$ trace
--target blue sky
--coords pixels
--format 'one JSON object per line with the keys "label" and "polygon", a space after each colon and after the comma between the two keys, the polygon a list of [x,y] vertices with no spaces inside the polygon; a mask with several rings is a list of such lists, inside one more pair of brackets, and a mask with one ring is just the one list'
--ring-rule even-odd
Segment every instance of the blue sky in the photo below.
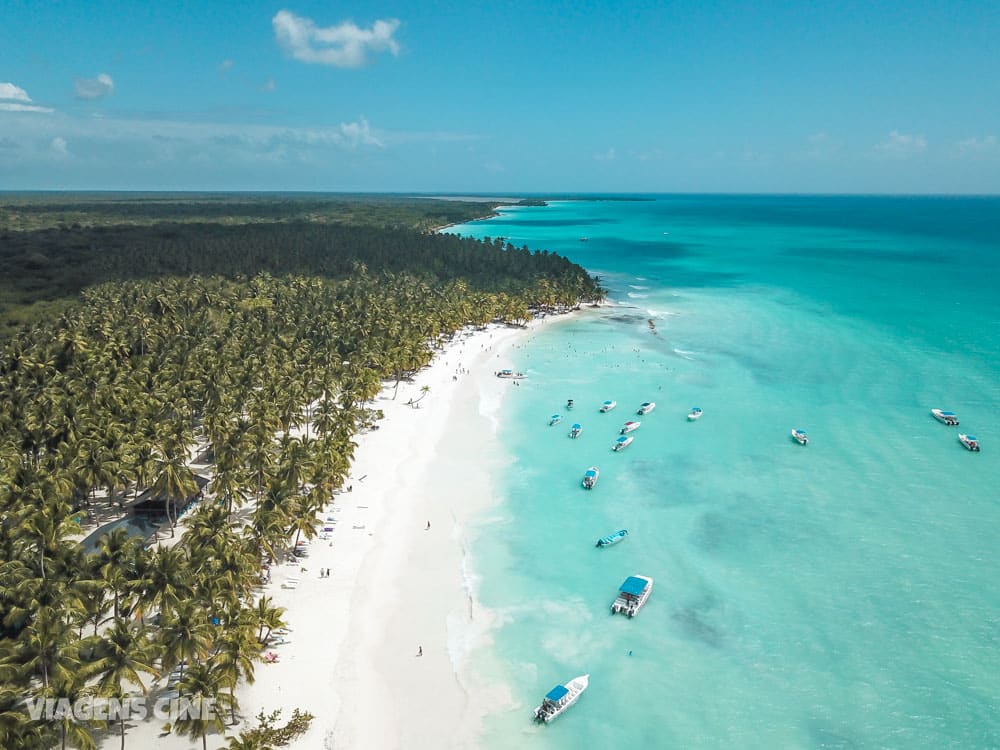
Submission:
{"label": "blue sky", "polygon": [[0,18],[0,189],[132,189],[480,192],[713,192],[1000,193],[1000,2],[858,1],[828,2],[498,2],[425,0],[421,2],[136,2],[5,0]]}

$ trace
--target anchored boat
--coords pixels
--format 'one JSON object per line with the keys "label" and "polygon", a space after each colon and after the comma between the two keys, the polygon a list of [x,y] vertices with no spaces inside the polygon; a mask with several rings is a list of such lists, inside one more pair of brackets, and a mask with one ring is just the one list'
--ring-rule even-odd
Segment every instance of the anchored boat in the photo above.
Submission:
{"label": "anchored boat", "polygon": [[497,372],[496,376],[500,378],[511,379],[522,379],[526,377],[522,372],[516,372],[511,369],[504,369]]}
{"label": "anchored boat", "polygon": [[633,421],[631,420],[626,422],[620,430],[620,434],[624,435],[637,429],[641,426],[641,421]]}
{"label": "anchored boat", "polygon": [[962,445],[970,451],[976,452],[980,452],[980,446],[978,440],[975,436],[964,434],[959,434],[958,438]]}
{"label": "anchored boat", "polygon": [[546,694],[540,706],[535,709],[534,715],[535,721],[549,723],[561,714],[576,702],[582,693],[589,685],[589,673],[575,678],[564,685],[560,684],[556,686]]}
{"label": "anchored boat", "polygon": [[693,407],[687,416],[688,421],[695,421],[699,419],[702,415],[702,409],[698,407]]}
{"label": "anchored boat", "polygon": [[563,417],[559,414],[554,414],[550,416],[549,426],[552,426],[560,422]]}
{"label": "anchored boat", "polygon": [[606,536],[599,539],[596,544],[597,547],[605,547],[613,545],[622,540],[628,535],[628,531],[625,528],[615,533]]}
{"label": "anchored boat", "polygon": [[612,449],[617,452],[622,450],[630,445],[634,440],[633,436],[624,436],[624,435],[616,439],[615,443],[613,444]]}
{"label": "anchored boat", "polygon": [[796,429],[792,429],[791,434],[792,438],[801,445],[806,445],[809,441],[808,437],[805,431],[800,429],[794,428]]}
{"label": "anchored boat", "polygon": [[939,421],[949,426],[959,426],[959,421],[956,413],[935,408],[936,409],[931,409],[931,414]]}
{"label": "anchored boat", "polygon": [[643,402],[637,410],[637,415],[644,415],[649,413],[653,411],[656,406],[655,402]]}
{"label": "anchored boat", "polygon": [[611,607],[612,613],[620,613],[625,614],[630,618],[635,616],[648,600],[653,587],[653,578],[640,575],[634,575],[627,578],[619,589],[619,593]]}
{"label": "anchored boat", "polygon": [[617,406],[617,402],[613,400],[607,400],[602,403],[600,408],[600,412],[605,413],[609,412]]}
{"label": "anchored boat", "polygon": [[569,434],[569,438],[577,438],[582,432],[582,425],[579,423],[574,423],[571,427]]}
{"label": "anchored boat", "polygon": [[592,466],[586,471],[582,481],[582,486],[586,489],[592,489],[597,483],[599,476],[599,470],[596,466]]}

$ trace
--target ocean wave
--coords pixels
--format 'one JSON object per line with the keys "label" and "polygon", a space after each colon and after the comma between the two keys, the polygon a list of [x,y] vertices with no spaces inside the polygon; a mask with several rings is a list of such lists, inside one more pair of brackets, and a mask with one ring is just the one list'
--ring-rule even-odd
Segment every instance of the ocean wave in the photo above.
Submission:
{"label": "ocean wave", "polygon": [[649,289],[649,287],[650,286],[629,284],[629,288],[640,291]]}
{"label": "ocean wave", "polygon": [[646,312],[647,315],[652,318],[666,318],[680,315],[679,313],[670,311],[662,311],[651,309],[647,309]]}
{"label": "ocean wave", "polygon": [[694,354],[697,354],[692,351],[688,351],[678,348],[674,348],[672,351],[679,356],[685,359],[692,361],[696,361]]}
{"label": "ocean wave", "polygon": [[632,299],[645,299],[649,297],[649,295],[632,292],[627,292],[627,296]]}

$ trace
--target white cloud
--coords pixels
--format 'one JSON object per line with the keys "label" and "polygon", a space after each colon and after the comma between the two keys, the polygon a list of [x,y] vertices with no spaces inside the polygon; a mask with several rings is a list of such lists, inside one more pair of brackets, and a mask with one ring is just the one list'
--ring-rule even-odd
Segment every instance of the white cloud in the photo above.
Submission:
{"label": "white cloud", "polygon": [[611,147],[607,152],[595,154],[593,157],[595,160],[602,161],[613,161],[616,157],[616,151],[614,147]]}
{"label": "white cloud", "polygon": [[383,147],[383,145],[371,132],[369,124],[365,118],[361,117],[358,122],[344,123],[340,124],[340,131],[345,140],[346,144],[356,148],[359,145],[370,145]]}
{"label": "white cloud", "polygon": [[225,72],[233,68],[235,62],[231,59],[225,59],[219,64],[218,68],[220,72]]}
{"label": "white cloud", "polygon": [[918,155],[926,151],[928,145],[925,136],[920,134],[905,134],[894,130],[890,132],[888,138],[875,146],[875,152],[880,155],[893,158],[903,159]]}
{"label": "white cloud", "polygon": [[996,136],[991,135],[981,138],[971,137],[958,142],[956,146],[959,154],[963,156],[967,155],[986,154],[995,153],[1000,151],[1000,143]]}
{"label": "white cloud", "polygon": [[271,92],[275,91],[277,87],[274,79],[270,77],[259,86],[259,90],[265,92]]}
{"label": "white cloud", "polygon": [[50,148],[55,155],[59,156],[69,156],[68,146],[66,140],[59,136],[55,136],[50,143]]}
{"label": "white cloud", "polygon": [[0,82],[0,99],[7,100],[14,100],[24,102],[30,102],[32,101],[25,90],[9,82]]}
{"label": "white cloud", "polygon": [[393,36],[401,22],[396,19],[378,20],[368,29],[361,28],[349,20],[333,26],[319,27],[310,19],[296,15],[286,10],[281,10],[271,19],[277,42],[287,54],[302,62],[330,65],[338,67],[360,67],[368,61],[369,53],[378,53],[388,51],[395,56],[400,52],[400,46]]}
{"label": "white cloud", "polygon": [[52,108],[31,104],[24,104],[12,102],[0,102],[0,111],[15,112],[27,112],[50,113],[54,111]]}
{"label": "white cloud", "polygon": [[75,95],[77,99],[92,100],[100,99],[112,94],[114,90],[114,83],[111,77],[105,73],[101,73],[96,78],[90,79],[75,79]]}

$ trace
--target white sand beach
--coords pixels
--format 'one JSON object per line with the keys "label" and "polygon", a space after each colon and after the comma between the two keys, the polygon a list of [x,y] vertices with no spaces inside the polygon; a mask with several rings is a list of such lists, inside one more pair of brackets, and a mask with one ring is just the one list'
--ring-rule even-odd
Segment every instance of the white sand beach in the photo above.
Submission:
{"label": "white sand beach", "polygon": [[[333,499],[320,527],[334,527],[310,543],[308,558],[272,567],[272,581],[261,592],[287,611],[288,642],[272,648],[278,661],[257,664],[254,684],[237,689],[244,721],[229,734],[250,725],[257,712],[282,709],[286,721],[295,707],[315,715],[310,731],[291,746],[301,748],[332,747],[378,749],[426,747],[473,747],[483,703],[470,701],[459,674],[466,650],[488,631],[489,624],[472,599],[465,558],[468,520],[494,502],[488,472],[496,416],[505,394],[517,389],[516,381],[497,378],[494,373],[506,366],[509,349],[529,333],[524,329],[493,326],[483,331],[461,333],[411,382],[401,383],[395,400],[392,386],[385,387],[372,406],[385,412],[378,429],[357,436],[358,449],[346,488]],[[161,723],[150,719],[132,726],[127,741],[133,747],[189,748],[190,739],[160,733]],[[101,747],[117,747],[117,733],[106,736]],[[222,746],[218,735],[208,745]]]}

